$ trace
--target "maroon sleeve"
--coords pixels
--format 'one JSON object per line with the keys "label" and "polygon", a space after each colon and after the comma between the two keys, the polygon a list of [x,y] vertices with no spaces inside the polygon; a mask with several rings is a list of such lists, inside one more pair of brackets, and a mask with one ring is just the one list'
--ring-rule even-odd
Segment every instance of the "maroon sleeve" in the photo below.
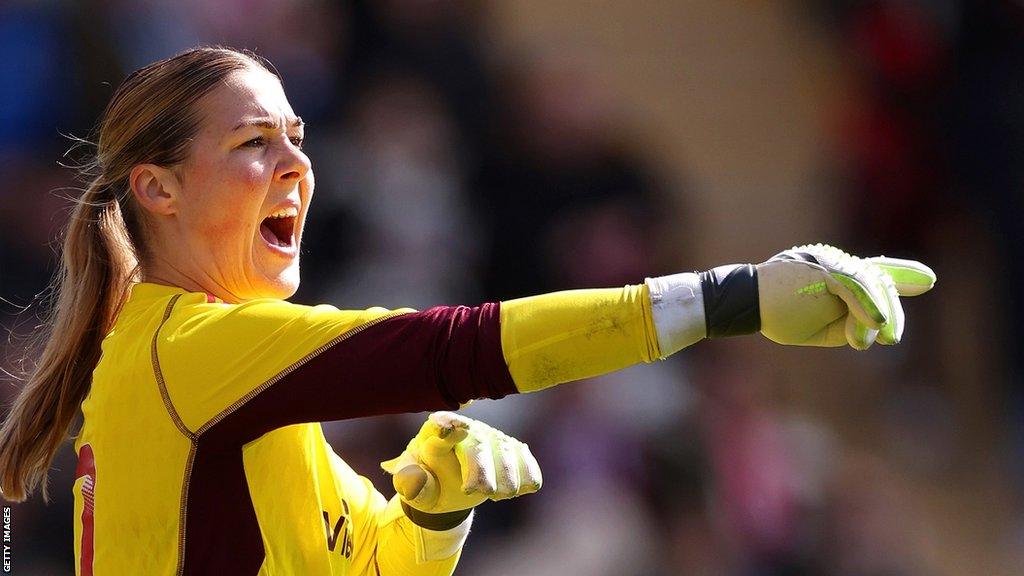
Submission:
{"label": "maroon sleeve", "polygon": [[215,426],[219,445],[229,446],[247,442],[271,430],[294,423],[326,421],[376,415],[458,408],[461,403],[480,398],[499,398],[517,391],[504,359],[501,347],[499,303],[489,303],[476,307],[435,307],[424,311],[396,316],[369,327],[335,344],[256,395]]}

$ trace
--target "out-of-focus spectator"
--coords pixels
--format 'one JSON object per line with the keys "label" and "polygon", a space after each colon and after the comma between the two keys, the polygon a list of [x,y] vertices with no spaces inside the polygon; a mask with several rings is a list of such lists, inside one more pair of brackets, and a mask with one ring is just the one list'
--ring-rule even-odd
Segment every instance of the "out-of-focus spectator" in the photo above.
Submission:
{"label": "out-of-focus spectator", "polygon": [[52,144],[52,137],[58,128],[66,125],[74,118],[75,94],[63,88],[72,83],[72,69],[66,65],[75,48],[67,39],[68,28],[65,13],[52,3],[15,2],[0,7],[0,74],[5,80],[0,86],[0,154],[11,154],[24,147],[38,147]]}
{"label": "out-of-focus spectator", "polygon": [[765,372],[743,362],[725,363],[719,359],[706,364],[702,372],[701,389],[705,392],[700,403],[700,419],[710,467],[710,511],[732,564],[731,573],[756,575],[818,574],[821,551],[817,534],[827,486],[833,474],[835,441],[823,427],[809,419],[783,413],[774,406]]}
{"label": "out-of-focus spectator", "polygon": [[991,283],[1004,315],[1000,336],[1010,368],[1007,404],[1010,408],[1014,449],[1010,455],[1011,466],[1017,470],[1021,512],[1020,523],[1024,532],[1024,374],[1024,345],[1016,331],[1024,320],[1024,307],[1018,293],[1024,274],[1018,264],[1024,256],[1024,228],[1020,225],[1024,212],[1024,92],[1020,88],[1024,83],[1024,6],[1010,1],[965,2],[957,46],[950,120],[956,164],[958,191],[972,209],[981,213],[998,256],[1000,280]]}
{"label": "out-of-focus spectator", "polygon": [[616,107],[595,76],[575,62],[556,57],[539,58],[507,73],[500,84],[503,103],[495,110],[501,130],[494,149],[489,150],[478,183],[480,209],[489,225],[489,266],[486,273],[487,294],[496,297],[521,296],[556,289],[635,283],[658,267],[657,259],[663,191],[646,165],[628,150]]}
{"label": "out-of-focus spectator", "polygon": [[[216,2],[193,0],[170,2],[163,0],[115,0],[100,4],[108,19],[108,33],[116,38],[124,69],[129,71],[197,44],[220,44],[254,50],[271,61],[286,80],[287,85],[302,89],[289,90],[290,101],[306,121],[321,122],[332,110],[336,100],[348,28],[343,5],[325,0],[228,0]],[[168,25],[154,26],[153,22],[164,22]]]}
{"label": "out-of-focus spectator", "polygon": [[[846,199],[853,215],[849,226],[858,232],[854,238],[856,250],[920,250],[927,237],[927,228],[949,208],[952,195],[945,131],[940,120],[945,105],[943,88],[950,57],[950,38],[935,16],[921,5],[906,2],[874,1],[852,5],[843,16],[839,29],[852,62],[854,98],[840,126],[838,137],[852,187]],[[934,201],[937,196],[946,198],[945,202]]]}
{"label": "out-of-focus spectator", "polygon": [[[317,298],[349,307],[379,305],[425,307],[438,303],[471,301],[480,295],[472,276],[480,249],[476,224],[466,208],[465,169],[458,132],[446,105],[432,85],[414,75],[395,70],[364,86],[354,101],[342,131],[335,137],[327,136],[322,145],[316,214],[311,218],[310,255],[323,254],[333,256],[347,249],[352,256],[348,266],[340,267],[336,258],[305,258],[309,277],[316,278]],[[327,225],[346,217],[358,233]]]}
{"label": "out-of-focus spectator", "polygon": [[352,0],[351,5],[351,35],[345,76],[339,90],[344,94],[357,94],[365,84],[377,81],[379,76],[398,66],[429,82],[438,92],[455,121],[467,160],[471,166],[479,149],[484,146],[485,123],[490,109],[490,76],[486,66],[486,55],[479,36],[485,32],[478,3],[456,0]]}
{"label": "out-of-focus spectator", "polygon": [[921,515],[914,510],[913,500],[907,492],[907,486],[899,481],[883,461],[866,454],[850,454],[842,464],[835,477],[836,484],[832,487],[826,536],[823,541],[828,550],[822,572],[839,576],[911,576],[928,574],[923,558],[917,555],[922,548],[919,541],[927,537],[928,528]]}
{"label": "out-of-focus spectator", "polygon": [[[900,444],[905,462],[941,469],[961,447],[956,436],[956,421],[974,421],[973,428],[986,427],[980,420],[1002,411],[1013,445],[1007,456],[1008,468],[1018,470],[1018,493],[1024,493],[1024,377],[1024,348],[1015,330],[1024,319],[1024,307],[1015,293],[1023,278],[1018,262],[1024,254],[1024,237],[1020,223],[1024,208],[1024,96],[1018,87],[1024,84],[1024,6],[1008,0],[969,2],[955,0],[929,3],[874,0],[870,2],[828,2],[852,67],[856,93],[840,138],[851,185],[847,197],[857,216],[848,224],[868,252],[878,249],[931,252],[936,263],[950,262],[962,276],[989,278],[981,291],[959,286],[957,310],[979,310],[978,297],[1001,302],[990,345],[981,345],[971,354],[955,353],[956,363],[978,363],[979,383],[952,382],[930,350],[952,347],[962,352],[963,344],[942,344],[962,322],[944,321],[937,302],[928,304],[933,312],[917,315],[933,326],[924,332],[930,343],[912,349],[898,382],[911,382],[911,387],[895,392],[890,411],[901,415],[892,422],[906,432],[928,434],[929,446],[909,448],[906,434]],[[952,386],[984,387],[974,394],[987,399],[988,407],[954,405]],[[993,259],[964,258],[964,245],[994,255]]]}
{"label": "out-of-focus spectator", "polygon": [[69,197],[75,193],[71,171],[60,167],[55,162],[44,163],[34,156],[27,154],[0,156],[0,176],[11,193],[0,194],[0,221],[4,222],[3,242],[0,242],[0,268],[3,272],[4,299],[16,307],[28,306],[46,285],[57,256],[53,245],[70,205]]}

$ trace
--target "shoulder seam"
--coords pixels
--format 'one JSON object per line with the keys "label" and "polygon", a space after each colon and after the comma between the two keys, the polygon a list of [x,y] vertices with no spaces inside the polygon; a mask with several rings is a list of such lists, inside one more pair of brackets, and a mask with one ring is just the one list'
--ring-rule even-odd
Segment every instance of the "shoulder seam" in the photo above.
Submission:
{"label": "shoulder seam", "polygon": [[187,428],[179,415],[170,398],[161,368],[158,352],[158,343],[160,332],[170,315],[181,294],[176,294],[171,298],[166,307],[162,318],[160,324],[154,332],[151,345],[151,357],[153,370],[161,395],[165,408],[176,427],[187,439],[194,442],[198,436]]}

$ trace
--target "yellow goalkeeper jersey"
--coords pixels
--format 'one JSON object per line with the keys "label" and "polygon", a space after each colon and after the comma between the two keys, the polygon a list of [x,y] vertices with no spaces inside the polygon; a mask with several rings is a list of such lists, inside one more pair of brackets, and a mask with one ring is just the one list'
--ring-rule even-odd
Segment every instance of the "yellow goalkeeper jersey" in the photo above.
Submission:
{"label": "yellow goalkeeper jersey", "polygon": [[75,445],[80,458],[74,486],[76,568],[80,575],[265,574],[343,575],[382,574],[450,574],[458,557],[417,564],[415,549],[416,527],[331,451],[317,422],[379,414],[456,408],[473,397],[499,397],[515,390],[501,355],[497,305],[434,308],[423,312],[383,310],[341,311],[329,306],[306,307],[268,298],[232,306],[204,294],[146,283],[136,285],[104,344],[90,392],[83,404],[84,423]]}
{"label": "yellow goalkeeper jersey", "polygon": [[452,574],[460,551],[438,560],[424,554],[424,532],[405,517],[395,498],[389,502],[332,451],[317,422],[392,413],[453,409],[470,400],[535,390],[659,357],[645,286],[565,292],[473,307],[436,307],[424,311],[372,309],[346,312],[330,306],[308,307],[270,299],[228,305],[208,295],[144,282],[136,285],[106,340],[83,408],[84,422],[75,444],[79,460],[74,487],[76,572],[80,575],[342,575],[407,576]]}

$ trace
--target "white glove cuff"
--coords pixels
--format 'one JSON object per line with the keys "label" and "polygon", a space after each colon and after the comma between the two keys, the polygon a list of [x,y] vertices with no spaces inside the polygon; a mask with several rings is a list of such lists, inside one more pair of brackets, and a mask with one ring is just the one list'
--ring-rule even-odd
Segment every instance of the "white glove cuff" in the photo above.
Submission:
{"label": "white glove cuff", "polygon": [[403,529],[413,542],[415,546],[416,563],[422,563],[448,559],[460,551],[468,536],[475,512],[471,512],[463,522],[451,529],[442,531],[428,530],[417,525],[407,518],[402,508],[400,497],[396,495],[390,500],[382,517],[384,522],[397,520],[403,524]]}
{"label": "white glove cuff", "polygon": [[652,318],[656,331],[660,351],[663,358],[695,343],[706,337],[707,333],[703,293],[699,274],[690,272],[646,279],[651,301]]}

